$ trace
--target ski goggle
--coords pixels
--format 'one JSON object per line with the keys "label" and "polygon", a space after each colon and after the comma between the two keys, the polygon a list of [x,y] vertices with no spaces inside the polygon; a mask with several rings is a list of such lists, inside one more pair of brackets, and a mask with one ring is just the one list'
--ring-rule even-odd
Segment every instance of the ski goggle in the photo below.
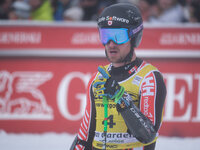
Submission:
{"label": "ski goggle", "polygon": [[114,41],[117,44],[123,44],[129,41],[130,39],[128,33],[128,29],[124,28],[99,28],[100,38],[100,39],[102,43],[102,44],[106,45],[110,40]]}

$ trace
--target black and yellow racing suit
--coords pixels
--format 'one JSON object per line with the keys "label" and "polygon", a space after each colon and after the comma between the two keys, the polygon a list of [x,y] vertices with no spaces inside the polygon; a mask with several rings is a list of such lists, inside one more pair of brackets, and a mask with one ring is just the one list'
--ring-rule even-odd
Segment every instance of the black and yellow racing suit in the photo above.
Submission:
{"label": "black and yellow racing suit", "polygon": [[[139,58],[135,58],[137,59],[129,64],[116,68],[112,66],[112,64],[105,66],[109,72],[112,78],[118,81],[119,84],[124,87],[126,92],[131,96],[134,103],[147,118],[153,123],[155,131],[157,132],[156,138],[150,143],[144,144],[138,141],[137,138],[130,134],[129,130],[126,125],[123,118],[116,108],[116,103],[112,100],[108,100],[108,122],[106,140],[106,150],[121,150],[125,149],[138,150],[154,150],[156,141],[158,135],[158,131],[161,125],[162,119],[164,101],[166,96],[166,89],[163,78],[160,72],[152,65],[146,62]],[[90,81],[89,84],[87,94],[87,104],[85,112],[77,138],[78,138],[78,142],[75,149],[80,150],[88,149],[90,150],[94,149],[95,150],[102,149],[105,141],[104,126],[104,106],[102,102],[102,98],[97,96],[95,89],[92,85],[101,73],[97,72]]]}

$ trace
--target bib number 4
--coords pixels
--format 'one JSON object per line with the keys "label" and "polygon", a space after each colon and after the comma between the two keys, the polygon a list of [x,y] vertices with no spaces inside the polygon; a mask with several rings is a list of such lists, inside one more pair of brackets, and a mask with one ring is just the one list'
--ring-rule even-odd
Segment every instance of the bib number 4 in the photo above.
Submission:
{"label": "bib number 4", "polygon": [[[108,116],[107,120],[107,124],[109,128],[113,128],[114,124],[115,126],[116,124],[113,120],[113,115],[109,115],[111,116]],[[102,122],[103,126],[104,124],[104,119]]]}

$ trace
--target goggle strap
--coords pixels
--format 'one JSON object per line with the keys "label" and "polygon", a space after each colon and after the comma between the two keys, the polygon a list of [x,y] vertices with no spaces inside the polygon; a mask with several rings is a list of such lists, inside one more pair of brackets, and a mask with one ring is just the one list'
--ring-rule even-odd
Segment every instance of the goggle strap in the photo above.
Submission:
{"label": "goggle strap", "polygon": [[142,24],[136,28],[132,30],[133,35],[137,33],[138,32],[143,29],[143,24]]}

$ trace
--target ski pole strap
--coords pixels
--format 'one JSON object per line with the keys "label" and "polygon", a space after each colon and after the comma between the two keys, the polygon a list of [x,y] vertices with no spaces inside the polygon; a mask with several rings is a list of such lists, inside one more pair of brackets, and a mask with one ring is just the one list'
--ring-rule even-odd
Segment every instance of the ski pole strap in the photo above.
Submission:
{"label": "ski pole strap", "polygon": [[102,74],[104,78],[109,79],[111,76],[104,66],[99,66],[98,69],[98,71]]}
{"label": "ski pole strap", "polygon": [[119,99],[123,96],[125,90],[123,86],[122,85],[119,91],[115,97],[115,103],[118,103]]}

